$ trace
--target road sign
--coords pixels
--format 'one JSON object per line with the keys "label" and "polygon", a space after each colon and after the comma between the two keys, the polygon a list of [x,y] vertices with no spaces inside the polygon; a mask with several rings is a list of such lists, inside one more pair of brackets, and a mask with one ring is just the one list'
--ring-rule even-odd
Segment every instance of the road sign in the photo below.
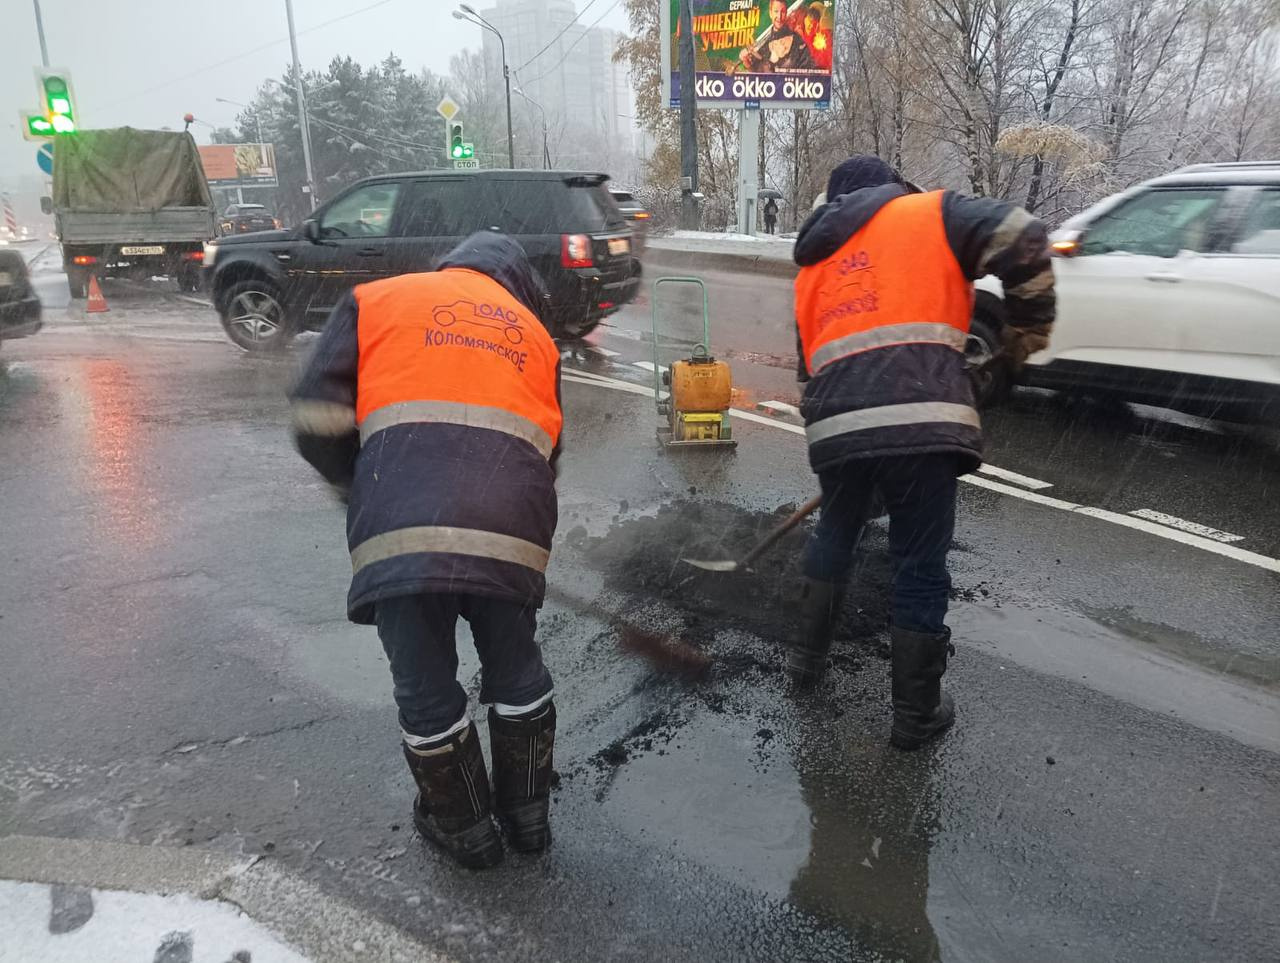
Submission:
{"label": "road sign", "polygon": [[473,157],[473,158],[454,160],[453,165],[454,169],[464,170],[479,169],[479,160]]}
{"label": "road sign", "polygon": [[47,175],[52,175],[53,171],[53,151],[51,143],[44,143],[38,150],[36,156],[38,168]]}
{"label": "road sign", "polygon": [[438,114],[443,117],[446,122],[451,121],[461,108],[451,97],[445,95],[438,104],[436,109]]}

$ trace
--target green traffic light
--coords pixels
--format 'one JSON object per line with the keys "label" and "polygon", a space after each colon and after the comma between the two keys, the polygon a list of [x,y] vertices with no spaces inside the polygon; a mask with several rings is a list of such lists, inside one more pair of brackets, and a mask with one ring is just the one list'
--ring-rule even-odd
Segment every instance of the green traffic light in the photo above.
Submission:
{"label": "green traffic light", "polygon": [[55,132],[54,126],[49,120],[42,116],[29,116],[27,119],[28,130],[31,135],[43,137],[51,135]]}
{"label": "green traffic light", "polygon": [[454,159],[461,159],[464,155],[464,148],[458,144],[452,146],[451,154]]}

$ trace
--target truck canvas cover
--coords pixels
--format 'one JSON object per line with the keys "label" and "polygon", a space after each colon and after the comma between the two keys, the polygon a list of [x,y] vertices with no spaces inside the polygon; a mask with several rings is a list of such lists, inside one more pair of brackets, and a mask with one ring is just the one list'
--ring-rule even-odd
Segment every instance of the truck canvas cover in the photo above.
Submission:
{"label": "truck canvas cover", "polygon": [[54,209],[61,211],[128,213],[154,212],[166,208],[213,208],[213,203],[193,138],[186,132],[153,131],[124,128],[88,130],[55,139],[53,194]]}

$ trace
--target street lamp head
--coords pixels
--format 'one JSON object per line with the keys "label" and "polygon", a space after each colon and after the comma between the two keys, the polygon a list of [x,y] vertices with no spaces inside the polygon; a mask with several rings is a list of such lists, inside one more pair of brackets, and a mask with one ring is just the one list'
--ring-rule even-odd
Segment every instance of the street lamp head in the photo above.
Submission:
{"label": "street lamp head", "polygon": [[460,3],[459,5],[460,9],[466,13],[470,14],[474,16],[478,16],[475,10],[469,5],[465,3]]}
{"label": "street lamp head", "polygon": [[453,18],[461,21],[465,21],[470,22],[469,18],[463,13],[455,9],[452,13]]}

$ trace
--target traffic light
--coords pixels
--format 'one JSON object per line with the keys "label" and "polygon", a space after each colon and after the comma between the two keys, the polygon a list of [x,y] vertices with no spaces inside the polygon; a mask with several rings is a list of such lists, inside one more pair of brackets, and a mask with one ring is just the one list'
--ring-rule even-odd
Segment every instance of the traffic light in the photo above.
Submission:
{"label": "traffic light", "polygon": [[[42,73],[40,77],[40,85],[43,97],[45,113],[45,120],[55,134],[63,134],[74,133],[77,128],[73,98],[69,77],[55,73]],[[41,118],[32,117],[31,124]],[[31,126],[33,134],[36,127]]]}
{"label": "traffic light", "polygon": [[25,126],[24,133],[26,139],[42,139],[52,137],[55,132],[53,123],[44,114],[33,114],[23,113]]}
{"label": "traffic light", "polygon": [[460,123],[451,124],[450,131],[450,138],[449,153],[451,158],[457,160],[466,157],[466,146],[463,142],[463,125]]}

